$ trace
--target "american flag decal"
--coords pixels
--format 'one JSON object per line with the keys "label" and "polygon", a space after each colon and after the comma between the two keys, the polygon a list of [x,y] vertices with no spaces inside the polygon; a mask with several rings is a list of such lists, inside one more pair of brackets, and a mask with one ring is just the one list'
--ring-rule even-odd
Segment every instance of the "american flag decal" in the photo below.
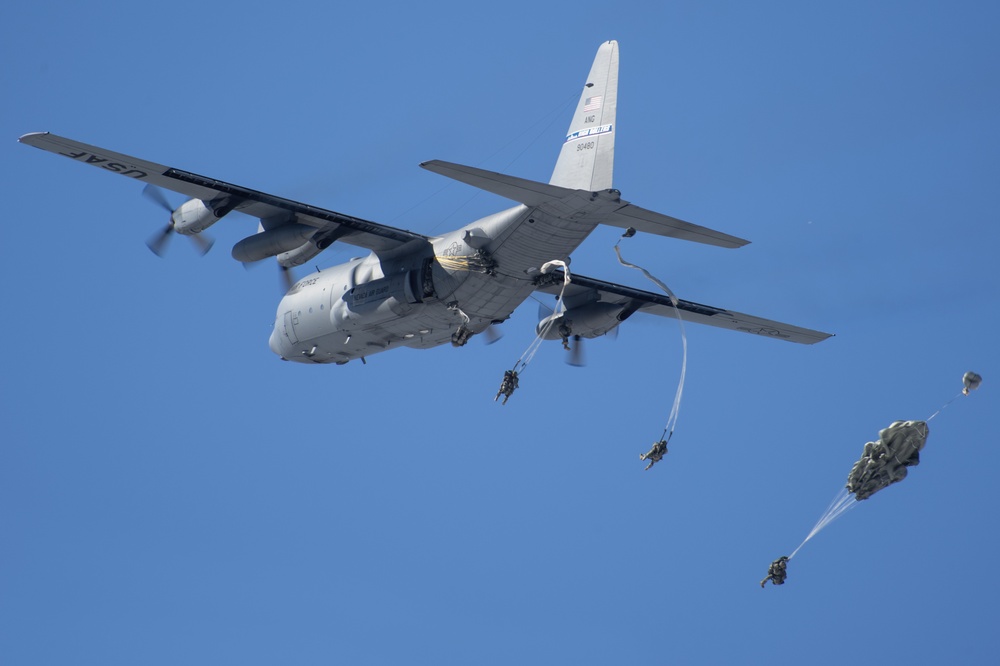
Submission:
{"label": "american flag decal", "polygon": [[601,106],[602,100],[602,96],[593,96],[595,97],[586,98],[584,102],[583,111],[585,112],[598,110]]}

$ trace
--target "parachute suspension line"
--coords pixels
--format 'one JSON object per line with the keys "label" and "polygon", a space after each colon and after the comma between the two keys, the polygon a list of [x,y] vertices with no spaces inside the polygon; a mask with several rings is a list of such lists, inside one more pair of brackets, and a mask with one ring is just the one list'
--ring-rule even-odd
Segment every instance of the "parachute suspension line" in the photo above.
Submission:
{"label": "parachute suspension line", "polygon": [[566,288],[571,282],[570,271],[565,261],[555,260],[548,262],[541,267],[541,274],[549,273],[557,266],[562,266],[564,279],[558,296],[555,308],[547,323],[538,333],[535,338],[511,369],[505,371],[503,380],[494,400],[495,401],[504,396],[502,405],[506,403],[518,386],[519,374],[524,371],[537,352],[557,317],[565,311],[565,307],[563,301]]}
{"label": "parachute suspension line", "polygon": [[943,405],[929,417],[924,422],[928,422],[938,415],[945,409],[953,403],[959,396],[968,394],[963,391],[957,394]]}
{"label": "parachute suspension line", "polygon": [[982,377],[975,372],[969,371],[964,374],[963,379],[964,386],[961,392],[943,405],[933,414],[924,421],[926,422],[932,419],[949,406],[961,395],[968,396],[971,392],[979,387],[982,381]]}
{"label": "parachute suspension line", "polygon": [[[677,318],[681,334],[683,354],[680,376],[672,407],[660,439],[668,443],[674,431],[679,414],[680,405],[685,381],[688,352],[688,343],[683,319],[678,307],[679,301],[667,285],[640,266],[628,262],[623,259],[619,246],[621,239],[615,244],[614,250],[621,265],[637,270],[643,273],[645,277],[661,288],[671,301],[674,307],[674,312]],[[634,235],[634,230],[628,230],[621,238],[626,238]]]}
{"label": "parachute suspension line", "polygon": [[838,518],[859,504],[858,500],[845,487],[841,489],[830,504],[826,511],[820,518],[801,544],[797,547],[789,557],[789,560],[793,558],[798,551],[814,536],[824,528]]}
{"label": "parachute suspension line", "polygon": [[538,333],[533,341],[515,364],[513,369],[514,373],[521,373],[534,357],[558,316],[566,310],[563,301],[566,288],[571,282],[570,270],[565,262],[560,260],[555,260],[546,263],[541,268],[541,273],[549,273],[557,266],[563,267],[564,280],[558,296],[555,308],[547,323]]}
{"label": "parachute suspension line", "polygon": [[[854,472],[853,469],[846,488],[841,488],[825,512],[803,541],[787,559],[792,559],[807,542],[829,524],[859,504],[859,488],[851,489]],[[982,377],[976,373],[969,371],[963,377],[964,387],[962,391],[943,404],[938,410],[925,420],[924,424],[933,419],[962,395],[969,396],[970,392],[978,388],[982,381]],[[878,434],[881,442],[887,429]],[[866,452],[859,463],[864,461],[867,454],[868,447],[866,444]],[[872,493],[862,494],[862,499],[870,497]],[[873,492],[877,492],[884,485],[876,488]],[[898,478],[887,483],[892,483],[899,480]],[[923,436],[927,434],[925,425]],[[908,425],[900,422],[901,425]],[[865,490],[862,486],[861,491]]]}

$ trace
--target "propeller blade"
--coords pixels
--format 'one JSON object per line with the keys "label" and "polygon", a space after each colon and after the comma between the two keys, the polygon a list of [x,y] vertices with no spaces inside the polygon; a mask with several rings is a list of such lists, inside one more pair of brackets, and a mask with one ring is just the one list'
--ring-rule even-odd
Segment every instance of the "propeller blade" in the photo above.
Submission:
{"label": "propeller blade", "polygon": [[196,245],[201,256],[205,255],[210,251],[214,244],[214,240],[199,233],[190,235],[189,236],[194,244]]}
{"label": "propeller blade", "polygon": [[[147,241],[147,245],[152,252],[158,256],[163,257],[171,234],[174,232],[173,219],[174,209],[167,198],[162,189],[152,184],[148,184],[142,191],[143,195],[168,212],[171,216],[171,220],[165,228]],[[198,234],[192,234],[188,236],[196,246],[199,253],[203,256],[208,253],[214,244],[214,240],[209,237]]]}
{"label": "propeller blade", "polygon": [[583,338],[578,335],[574,335],[567,362],[568,364],[575,367],[584,367],[585,363],[583,349]]}
{"label": "propeller blade", "polygon": [[157,204],[171,214],[173,214],[174,210],[164,194],[162,189],[152,184],[149,184],[143,189],[142,194]]}
{"label": "propeller blade", "polygon": [[284,289],[283,293],[290,291],[295,282],[294,275],[290,269],[279,264],[279,274],[281,281],[281,283]]}
{"label": "propeller blade", "polygon": [[496,326],[492,324],[484,330],[485,342],[487,345],[491,345],[498,341],[503,337],[503,333]]}
{"label": "propeller blade", "polygon": [[172,216],[174,210],[167,199],[161,188],[149,183],[142,191],[143,195],[168,212],[171,216],[171,220],[163,229],[148,240],[146,244],[153,253],[162,258],[163,257],[171,235],[174,230]]}
{"label": "propeller blade", "polygon": [[163,257],[166,247],[173,229],[172,224],[168,224],[166,227],[149,239],[146,243],[150,250],[159,257]]}

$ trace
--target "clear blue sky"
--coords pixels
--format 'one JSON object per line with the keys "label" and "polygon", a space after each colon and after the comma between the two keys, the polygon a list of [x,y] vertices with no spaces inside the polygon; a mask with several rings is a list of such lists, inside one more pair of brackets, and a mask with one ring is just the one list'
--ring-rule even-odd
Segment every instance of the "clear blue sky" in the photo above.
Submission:
{"label": "clear blue sky", "polygon": [[[0,661],[6,664],[697,664],[994,663],[999,653],[996,513],[1000,502],[996,427],[1000,146],[1000,9],[991,2],[510,3],[75,3],[7,2],[0,11],[3,230],[0,482]],[[835,338],[810,348],[691,325],[687,384],[668,460],[646,473],[637,457],[659,435],[673,399],[681,359],[678,329],[671,320],[629,320],[617,340],[593,340],[586,369],[568,367],[556,342],[542,349],[506,407],[492,401],[501,376],[531,341],[537,312],[531,303],[514,315],[498,344],[387,353],[339,368],[282,364],[266,347],[280,289],[271,265],[245,271],[228,252],[257,222],[236,216],[212,229],[217,248],[203,260],[180,238],[161,261],[142,243],[167,221],[137,184],[16,143],[25,131],[47,131],[238,184],[432,235],[509,205],[416,167],[424,159],[446,159],[546,181],[595,51],[606,38],[620,41],[621,68],[615,184],[631,202],[753,240],[735,251],[640,235],[623,246],[627,258],[649,268],[683,298],[833,332]],[[959,391],[965,370],[980,371],[985,384],[935,417],[920,467],[813,538],[791,563],[786,586],[759,589],[769,561],[796,548],[842,484],[864,444],[893,420],[926,418]],[[573,258],[578,272],[649,289],[641,275],[618,266],[611,248],[619,232],[602,229]],[[320,255],[321,268],[358,254],[350,248]]]}

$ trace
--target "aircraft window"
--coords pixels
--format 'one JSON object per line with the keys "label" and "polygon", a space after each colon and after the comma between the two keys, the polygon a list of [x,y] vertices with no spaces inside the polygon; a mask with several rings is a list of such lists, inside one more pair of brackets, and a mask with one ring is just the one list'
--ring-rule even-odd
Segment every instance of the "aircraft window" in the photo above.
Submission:
{"label": "aircraft window", "polygon": [[320,310],[322,311],[324,310],[324,306],[322,303],[320,306]]}
{"label": "aircraft window", "polygon": [[310,314],[313,313],[313,308],[311,307],[310,306],[309,311]]}

